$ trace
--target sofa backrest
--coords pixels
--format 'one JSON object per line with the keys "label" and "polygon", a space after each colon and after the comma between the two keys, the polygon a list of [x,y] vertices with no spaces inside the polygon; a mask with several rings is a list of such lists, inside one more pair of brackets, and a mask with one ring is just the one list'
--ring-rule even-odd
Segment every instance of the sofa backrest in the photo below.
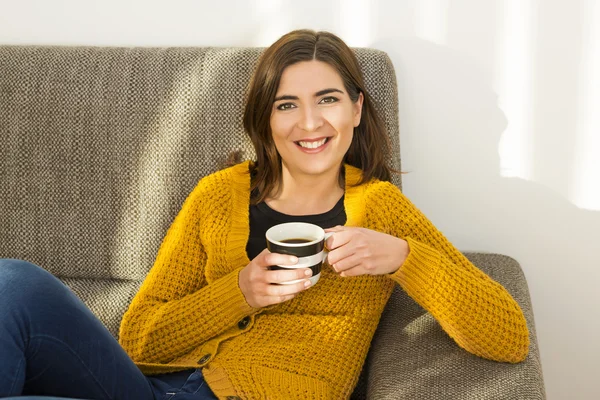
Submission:
{"label": "sofa backrest", "polygon": [[[0,256],[25,259],[42,266],[61,278],[111,278],[131,280],[142,280],[151,266],[161,241],[184,200],[200,178],[219,169],[230,151],[242,150],[244,159],[254,159],[252,146],[243,129],[242,118],[245,90],[262,48],[128,48],[37,46],[0,46]],[[366,85],[386,123],[393,145],[392,167],[400,169],[396,78],[391,62],[385,52],[369,49],[355,49],[365,76]],[[400,177],[396,175],[394,183],[400,186]]]}

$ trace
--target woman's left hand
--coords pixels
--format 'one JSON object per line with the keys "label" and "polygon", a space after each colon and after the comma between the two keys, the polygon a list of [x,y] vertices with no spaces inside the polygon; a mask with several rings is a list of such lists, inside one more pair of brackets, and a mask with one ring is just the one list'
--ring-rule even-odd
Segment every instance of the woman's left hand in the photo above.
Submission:
{"label": "woman's left hand", "polygon": [[325,242],[329,252],[327,260],[334,270],[343,277],[365,275],[377,275],[390,274],[396,272],[408,255],[409,251],[408,243],[404,240],[390,235],[364,228],[337,226],[324,231],[335,233]]}

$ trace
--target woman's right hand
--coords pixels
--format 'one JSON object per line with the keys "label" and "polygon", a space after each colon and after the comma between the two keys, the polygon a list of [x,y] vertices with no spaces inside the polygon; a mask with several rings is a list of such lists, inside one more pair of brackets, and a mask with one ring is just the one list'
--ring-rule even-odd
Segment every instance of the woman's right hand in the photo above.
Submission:
{"label": "woman's right hand", "polygon": [[[297,258],[293,256],[271,253],[267,248],[258,255],[244,268],[239,272],[239,285],[248,305],[254,308],[260,308],[290,300],[296,296],[296,295],[311,286],[309,278],[312,276],[312,271],[308,268],[269,270],[269,267],[275,265],[293,265],[297,263]],[[302,281],[292,284],[279,284],[282,282],[296,280],[301,278]]]}

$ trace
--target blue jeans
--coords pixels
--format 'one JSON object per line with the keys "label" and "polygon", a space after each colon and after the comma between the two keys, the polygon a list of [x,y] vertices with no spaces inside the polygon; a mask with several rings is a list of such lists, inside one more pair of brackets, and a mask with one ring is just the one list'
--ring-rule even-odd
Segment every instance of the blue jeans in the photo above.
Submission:
{"label": "blue jeans", "polygon": [[186,400],[217,399],[204,380],[200,369],[148,377],[144,376],[111,334],[78,297],[73,294],[63,283],[48,272],[37,266],[21,260],[0,259],[0,398],[25,395],[32,396],[41,395],[82,399],[141,400]]}

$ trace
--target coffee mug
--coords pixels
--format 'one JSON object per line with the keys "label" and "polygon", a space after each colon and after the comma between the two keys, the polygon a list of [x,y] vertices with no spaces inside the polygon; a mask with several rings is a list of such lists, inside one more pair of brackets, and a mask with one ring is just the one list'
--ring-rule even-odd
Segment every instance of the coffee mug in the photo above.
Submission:
{"label": "coffee mug", "polygon": [[[271,266],[271,269],[287,269],[310,268],[314,274],[310,277],[311,286],[316,284],[319,280],[323,261],[326,259],[327,255],[325,248],[325,241],[330,237],[332,233],[325,233],[322,228],[314,224],[298,222],[286,223],[276,225],[267,230],[266,234],[267,246],[270,252],[289,255],[293,255],[298,257],[298,263],[294,265],[288,265],[284,266],[280,265]],[[302,281],[301,279],[283,282],[280,284],[292,284]]]}

